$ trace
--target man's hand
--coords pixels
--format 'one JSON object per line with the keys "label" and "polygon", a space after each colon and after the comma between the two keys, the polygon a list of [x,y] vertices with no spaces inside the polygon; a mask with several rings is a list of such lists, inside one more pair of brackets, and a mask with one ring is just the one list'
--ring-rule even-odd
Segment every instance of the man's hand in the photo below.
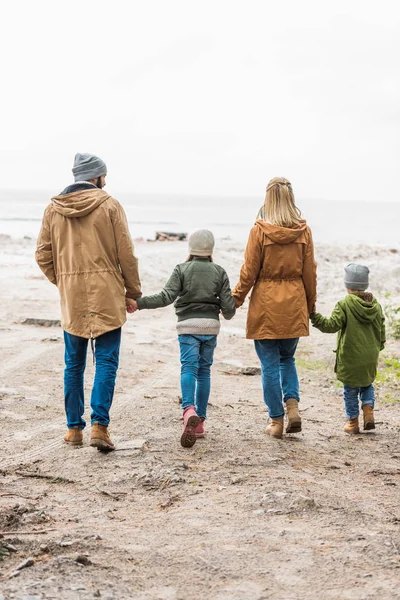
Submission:
{"label": "man's hand", "polygon": [[127,312],[131,314],[138,310],[138,308],[136,300],[129,298],[125,298],[126,308]]}

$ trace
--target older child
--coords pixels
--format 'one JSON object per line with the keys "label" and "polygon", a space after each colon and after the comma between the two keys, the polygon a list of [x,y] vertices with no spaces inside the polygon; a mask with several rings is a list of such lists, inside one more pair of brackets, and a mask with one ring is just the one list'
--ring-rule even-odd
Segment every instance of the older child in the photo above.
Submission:
{"label": "older child", "polygon": [[213,234],[207,230],[198,230],[189,237],[189,256],[186,262],[176,266],[164,289],[157,294],[136,299],[138,310],[153,309],[167,306],[175,301],[175,308],[178,319],[177,329],[180,346],[182,403],[184,424],[180,443],[184,447],[192,447],[196,441],[196,437],[204,437],[204,424],[210,392],[210,370],[217,341],[217,336],[220,330],[219,314],[222,313],[225,319],[231,319],[235,313],[235,304],[232,296],[228,277],[224,269],[213,262],[212,255],[215,242]]}
{"label": "older child", "polygon": [[335,371],[339,380],[344,383],[344,402],[347,419],[344,429],[345,433],[355,434],[359,433],[359,397],[362,404],[364,423],[364,430],[375,429],[374,414],[374,389],[372,384],[376,376],[379,353],[384,347],[385,341],[385,329],[384,318],[381,306],[370,292],[366,292],[369,284],[369,269],[363,265],[351,263],[345,267],[344,283],[348,293],[345,299],[338,302],[330,318],[326,318],[318,313],[312,313],[311,318],[313,326],[325,333],[338,333]]}

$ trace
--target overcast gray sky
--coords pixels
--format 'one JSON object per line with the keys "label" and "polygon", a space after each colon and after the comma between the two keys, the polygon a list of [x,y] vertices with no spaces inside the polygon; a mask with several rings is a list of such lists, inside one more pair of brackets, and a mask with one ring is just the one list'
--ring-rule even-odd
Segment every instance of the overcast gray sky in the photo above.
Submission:
{"label": "overcast gray sky", "polygon": [[292,181],[297,197],[309,198],[399,201],[398,174],[400,153],[400,5],[399,1],[321,0],[148,0],[132,1],[38,0],[7,3],[2,12],[0,47],[2,58],[1,131],[0,140],[1,188],[47,189],[57,191],[72,180],[71,167],[75,151],[99,154],[108,164],[108,189],[112,191],[262,196],[268,179],[281,174]]}

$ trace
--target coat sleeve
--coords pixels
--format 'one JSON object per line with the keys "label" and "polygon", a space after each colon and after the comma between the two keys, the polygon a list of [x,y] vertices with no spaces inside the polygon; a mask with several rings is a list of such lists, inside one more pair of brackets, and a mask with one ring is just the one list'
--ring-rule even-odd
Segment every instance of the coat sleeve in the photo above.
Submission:
{"label": "coat sleeve", "polygon": [[242,305],[247,295],[255,283],[259,275],[261,269],[263,245],[257,234],[257,228],[256,226],[251,229],[245,253],[244,262],[240,272],[240,278],[232,293],[237,307]]}
{"label": "coat sleeve", "polygon": [[114,209],[111,213],[111,217],[113,226],[117,252],[117,256],[125,286],[127,298],[136,299],[142,295],[141,288],[141,284],[138,269],[138,260],[134,253],[134,247],[129,230],[125,212],[119,203],[115,201]]}
{"label": "coat sleeve", "polygon": [[220,297],[220,303],[221,311],[223,316],[226,320],[230,320],[235,315],[236,309],[235,302],[231,291],[229,279],[227,274],[224,270],[223,275],[221,290],[219,295]]}
{"label": "coat sleeve", "polygon": [[317,294],[316,295],[317,275],[317,265],[314,256],[314,247],[311,230],[308,230],[309,238],[303,262],[303,270],[302,277],[306,294],[309,315],[315,311],[315,307]]}
{"label": "coat sleeve", "polygon": [[180,274],[179,267],[175,267],[174,271],[163,289],[160,293],[136,299],[139,310],[148,309],[153,309],[167,306],[173,303],[182,291],[181,277]]}
{"label": "coat sleeve", "polygon": [[51,240],[49,220],[49,208],[47,208],[43,217],[41,229],[38,237],[35,258],[37,263],[44,274],[51,283],[57,285],[56,275],[54,265],[52,245]]}
{"label": "coat sleeve", "polygon": [[339,303],[337,303],[330,317],[328,318],[324,317],[319,313],[311,313],[311,321],[314,327],[315,327],[324,333],[335,333],[341,330],[346,324],[346,315]]}

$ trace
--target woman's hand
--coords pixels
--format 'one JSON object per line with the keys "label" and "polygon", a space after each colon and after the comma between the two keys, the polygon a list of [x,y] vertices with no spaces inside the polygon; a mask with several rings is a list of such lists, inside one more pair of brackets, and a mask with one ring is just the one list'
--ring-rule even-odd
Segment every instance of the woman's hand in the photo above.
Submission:
{"label": "woman's hand", "polygon": [[129,298],[125,298],[126,308],[127,312],[130,314],[138,310],[138,308],[136,300]]}

